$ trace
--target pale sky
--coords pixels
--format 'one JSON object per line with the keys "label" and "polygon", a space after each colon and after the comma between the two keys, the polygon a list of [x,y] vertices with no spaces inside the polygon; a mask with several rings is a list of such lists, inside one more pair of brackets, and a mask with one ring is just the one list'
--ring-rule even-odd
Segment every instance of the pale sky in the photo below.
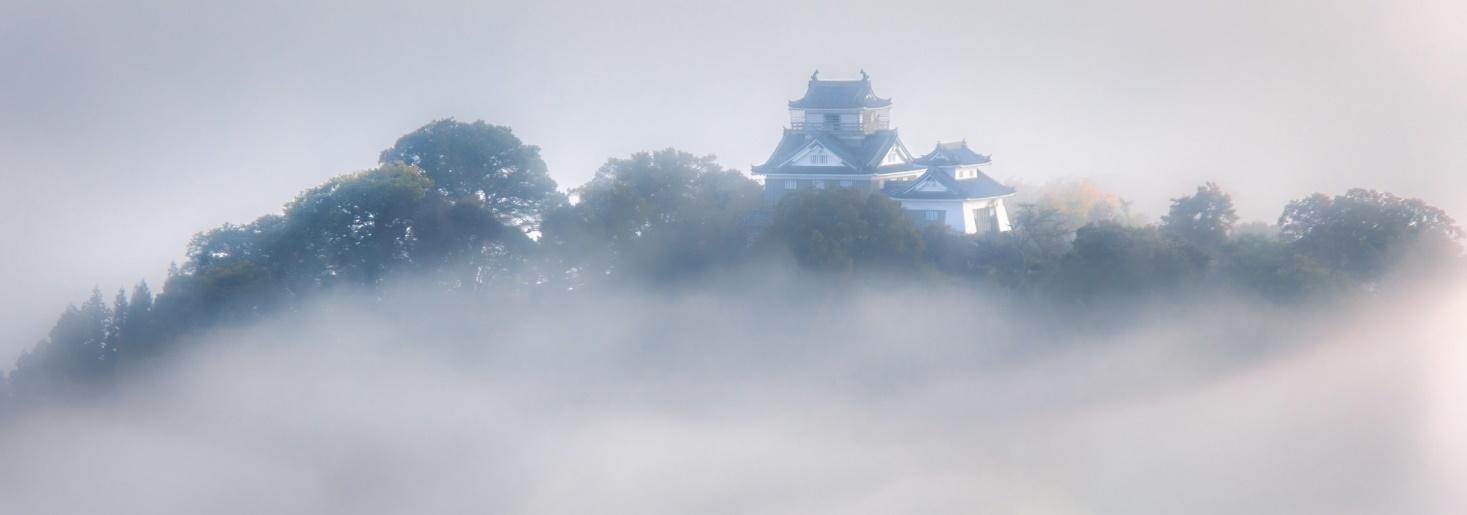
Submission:
{"label": "pale sky", "polygon": [[870,72],[877,93],[894,99],[893,121],[912,150],[924,153],[936,139],[964,139],[996,160],[991,175],[1031,183],[1078,177],[1094,177],[1154,217],[1174,197],[1209,179],[1231,191],[1245,219],[1273,220],[1287,199],[1362,186],[1421,198],[1467,219],[1467,5],[1454,0],[1396,1],[1237,0],[1204,3],[1156,0],[992,2],[484,2],[266,1],[207,6],[200,2],[101,2],[4,0],[0,5],[0,142],[5,187],[0,189],[0,292],[0,369],[41,337],[67,302],[80,302],[94,285],[108,292],[146,277],[156,284],[192,234],[226,222],[244,222],[277,209],[297,192],[340,173],[367,168],[397,137],[435,118],[480,119],[512,127],[523,140],[539,146],[562,187],[582,184],[606,158],[670,146],[718,157],[724,165],[743,170],[767,157],[787,120],[785,101],[799,96],[812,69],[831,79]]}

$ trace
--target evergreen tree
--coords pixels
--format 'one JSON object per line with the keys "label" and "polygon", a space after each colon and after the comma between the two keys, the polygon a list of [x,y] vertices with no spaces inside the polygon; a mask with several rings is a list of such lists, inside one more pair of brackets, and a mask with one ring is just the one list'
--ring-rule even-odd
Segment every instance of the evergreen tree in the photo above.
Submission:
{"label": "evergreen tree", "polygon": [[148,328],[151,324],[153,297],[145,281],[139,282],[134,288],[129,300],[119,292],[118,301],[124,303],[121,307],[114,307],[115,328],[114,343],[111,356],[118,361],[140,357],[147,354],[146,349],[153,341]]}
{"label": "evergreen tree", "polygon": [[104,370],[103,354],[111,318],[111,313],[99,290],[94,289],[92,295],[80,307],[70,306],[64,311],[45,339],[38,343],[31,352],[23,354],[17,365],[13,379],[21,383],[18,388],[27,391],[43,392],[87,383],[99,378]]}
{"label": "evergreen tree", "polygon": [[137,284],[134,288],[128,308],[128,312],[126,318],[128,322],[127,327],[135,331],[145,324],[147,318],[151,313],[153,306],[153,296],[145,280]]}
{"label": "evergreen tree", "polygon": [[122,336],[129,321],[128,317],[132,311],[124,289],[119,288],[115,296],[111,310],[112,315],[109,321],[106,340],[103,350],[103,360],[109,363],[114,362],[118,356],[118,350],[121,345]]}

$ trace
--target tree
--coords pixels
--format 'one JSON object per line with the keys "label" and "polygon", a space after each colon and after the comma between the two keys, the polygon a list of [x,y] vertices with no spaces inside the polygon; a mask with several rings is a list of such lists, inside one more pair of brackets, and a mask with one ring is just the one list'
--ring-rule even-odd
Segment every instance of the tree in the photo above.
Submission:
{"label": "tree", "polygon": [[1053,209],[1032,205],[1021,205],[1016,209],[1013,219],[1013,228],[1009,235],[1028,269],[1055,262],[1070,249],[1074,233],[1065,222],[1061,213]]}
{"label": "tree", "polygon": [[106,366],[104,355],[111,317],[111,313],[99,290],[94,289],[91,296],[80,307],[70,306],[64,311],[45,339],[38,343],[30,352],[23,354],[11,376],[18,391],[29,392],[53,391],[71,386],[79,386],[95,380],[102,376]]}
{"label": "tree", "polygon": [[812,269],[838,271],[848,271],[857,266],[909,268],[917,264],[923,253],[923,238],[911,220],[896,202],[878,194],[866,194],[847,188],[836,188],[827,190],[803,190],[787,196],[776,207],[773,219],[764,236],[766,240],[789,250],[799,264]]}
{"label": "tree", "polygon": [[11,383],[10,379],[4,370],[0,370],[0,422],[2,424],[8,414],[12,396],[11,391]]}
{"label": "tree", "polygon": [[1077,230],[1072,250],[1062,261],[1057,284],[1063,291],[1089,294],[1137,293],[1169,289],[1201,278],[1208,262],[1207,257],[1190,246],[1180,245],[1162,238],[1155,227],[1127,227],[1110,221],[1086,225]]}
{"label": "tree", "polygon": [[124,327],[128,324],[128,317],[132,310],[124,289],[119,288],[115,296],[111,310],[112,315],[109,323],[106,344],[104,350],[104,360],[110,362],[115,361]]}
{"label": "tree", "polygon": [[1029,204],[1041,209],[1053,211],[1067,227],[1074,228],[1097,222],[1114,222],[1126,225],[1140,225],[1143,221],[1141,217],[1131,211],[1131,203],[1115,193],[1105,189],[1095,181],[1088,179],[1065,181],[1054,181],[1034,187],[1019,187],[1013,202],[1020,205]]}
{"label": "tree", "polygon": [[[501,218],[521,222],[539,216],[538,205],[559,199],[535,148],[521,144],[505,128],[443,120],[405,137],[381,157],[386,163],[376,169],[340,176],[301,193],[279,214],[270,214],[243,225],[228,224],[197,235],[190,241],[183,266],[170,265],[168,279],[156,299],[145,283],[138,285],[130,299],[120,291],[111,310],[96,291],[90,301],[63,313],[49,336],[18,361],[14,379],[28,391],[101,376],[113,363],[159,355],[184,333],[225,323],[248,321],[334,286],[377,287],[396,273],[409,271],[448,274],[451,288],[476,288],[502,276],[528,255],[534,244],[525,233],[500,223]],[[438,182],[407,160],[432,167]]]}
{"label": "tree", "polygon": [[1288,245],[1269,235],[1255,234],[1243,234],[1229,239],[1221,250],[1219,273],[1225,284],[1239,290],[1256,293],[1271,299],[1285,301],[1297,301],[1338,288],[1343,285],[1325,266],[1310,258],[1292,251]]}
{"label": "tree", "polygon": [[659,281],[682,278],[735,262],[743,257],[751,237],[750,215],[762,205],[761,187],[738,172],[722,168],[711,155],[701,157],[673,149],[637,153],[625,159],[611,159],[597,171],[593,179],[573,192],[580,198],[574,206],[567,205],[547,215],[541,241],[570,269],[584,279],[604,276],[635,277]]}
{"label": "tree", "polygon": [[1391,194],[1363,189],[1351,189],[1346,194],[1330,197],[1318,193],[1289,203],[1279,218],[1280,237],[1297,252],[1310,257],[1334,269],[1361,279],[1373,279],[1385,272],[1391,265],[1412,252],[1427,248],[1434,254],[1455,255],[1460,252],[1459,241],[1464,233],[1443,210],[1416,199],[1401,198]]}
{"label": "tree", "polygon": [[470,203],[451,203],[435,195],[428,198],[418,206],[404,239],[411,244],[405,248],[408,269],[438,274],[452,289],[476,290],[494,284],[501,286],[520,281],[519,275],[526,261],[535,252],[535,242],[522,232],[501,223],[488,211]]}
{"label": "tree", "polygon": [[52,341],[59,343],[58,356],[64,363],[63,367],[78,376],[94,375],[102,369],[112,314],[99,290],[94,289],[92,294],[70,318],[63,316],[63,320],[59,321],[51,336]]}
{"label": "tree", "polygon": [[1066,226],[1059,211],[1030,204],[1021,204],[1012,213],[1013,230],[979,235],[959,234],[940,226],[931,226],[923,230],[925,260],[941,272],[992,282],[1015,289],[1029,289],[1042,283],[1053,271],[1068,250],[1073,233]]}
{"label": "tree", "polygon": [[[125,308],[114,308],[114,316],[121,320],[116,324],[118,333],[114,336],[115,346],[114,358],[124,360],[139,357],[146,354],[147,347],[155,341],[151,331],[154,299],[146,282],[139,282],[134,288]],[[119,292],[119,299],[123,298]]]}
{"label": "tree", "polygon": [[466,123],[448,119],[434,121],[401,138],[390,148],[381,152],[380,161],[382,165],[402,163],[420,168],[438,191],[454,202],[469,200],[485,208],[501,223],[529,230],[537,228],[544,207],[555,204],[559,195],[536,146],[523,144],[508,127],[491,125],[481,121]]}
{"label": "tree", "polygon": [[[301,274],[313,285],[328,285],[336,283],[378,284],[392,270],[411,262],[414,238],[411,228],[434,184],[418,169],[398,163],[335,178],[323,185],[304,192],[286,207],[278,240],[266,250],[270,262],[274,256],[286,259],[285,263],[277,263],[277,272]],[[266,226],[260,231],[268,241],[270,230]],[[265,226],[273,224],[267,219]]]}
{"label": "tree", "polygon": [[1216,250],[1226,241],[1234,223],[1238,220],[1230,195],[1225,192],[1215,183],[1207,182],[1203,186],[1199,186],[1195,194],[1172,199],[1168,214],[1162,217],[1161,232],[1166,236],[1177,239],[1205,250]]}
{"label": "tree", "polygon": [[923,240],[923,249],[924,261],[938,271],[957,276],[971,276],[977,273],[980,239],[972,235],[962,234],[935,223],[920,230]]}

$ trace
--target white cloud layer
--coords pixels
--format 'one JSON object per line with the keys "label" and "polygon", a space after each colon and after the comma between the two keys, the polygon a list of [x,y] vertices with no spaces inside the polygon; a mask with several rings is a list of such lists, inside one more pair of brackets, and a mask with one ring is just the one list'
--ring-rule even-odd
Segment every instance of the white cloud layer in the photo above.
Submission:
{"label": "white cloud layer", "polygon": [[50,514],[729,513],[1344,514],[1454,514],[1462,505],[1467,426],[1463,311],[1467,289],[1447,289],[1376,304],[1279,310],[1213,295],[1080,312],[984,301],[981,292],[923,288],[775,289],[752,288],[509,303],[399,291],[372,305],[348,300],[325,302],[255,327],[223,332],[102,401],[33,413],[6,426],[0,437],[0,502],[7,513]]}

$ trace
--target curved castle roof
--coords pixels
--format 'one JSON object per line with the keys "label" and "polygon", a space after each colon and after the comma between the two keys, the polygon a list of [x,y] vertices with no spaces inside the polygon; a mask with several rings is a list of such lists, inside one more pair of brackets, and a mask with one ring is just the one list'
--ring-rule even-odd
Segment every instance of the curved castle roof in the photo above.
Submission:
{"label": "curved castle roof", "polygon": [[946,170],[933,165],[918,179],[911,181],[899,181],[889,182],[884,185],[882,192],[889,197],[896,199],[917,199],[966,200],[1001,197],[1015,193],[1015,189],[1004,185],[980,172],[974,177],[957,180]]}
{"label": "curved castle roof", "polygon": [[955,142],[939,142],[931,152],[914,160],[916,164],[932,166],[955,166],[987,164],[991,162],[990,156],[972,151],[964,140]]}
{"label": "curved castle roof", "polygon": [[891,106],[891,99],[877,97],[871,87],[869,79],[863,71],[860,80],[818,80],[818,71],[810,79],[804,97],[789,102],[789,107],[799,109],[848,109],[881,108]]}
{"label": "curved castle roof", "polygon": [[[764,164],[754,165],[751,171],[755,174],[779,172],[843,173],[856,174],[888,173],[915,170],[923,167],[905,161],[891,164],[882,164],[883,158],[895,149],[903,155],[910,156],[901,142],[895,129],[879,130],[856,139],[840,138],[822,133],[787,129],[776,148]],[[843,166],[814,167],[793,165],[788,162],[811,145],[818,145],[827,150],[837,158]]]}

